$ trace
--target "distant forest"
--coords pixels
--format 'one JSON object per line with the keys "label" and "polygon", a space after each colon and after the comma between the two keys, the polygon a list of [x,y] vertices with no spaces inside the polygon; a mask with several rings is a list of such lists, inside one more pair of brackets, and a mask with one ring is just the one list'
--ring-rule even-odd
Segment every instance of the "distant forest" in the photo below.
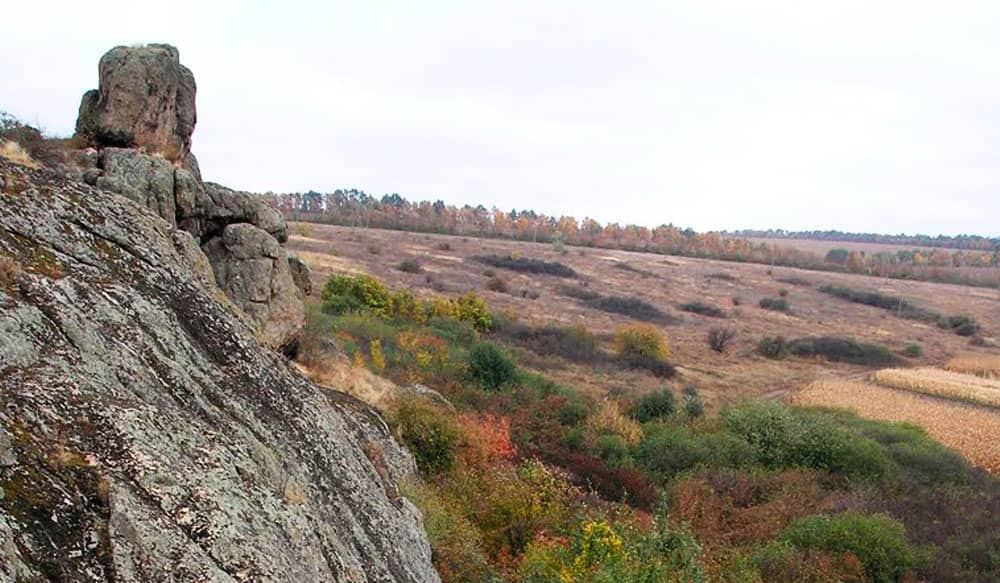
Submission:
{"label": "distant forest", "polygon": [[[894,239],[893,244],[937,248],[931,251],[916,248],[870,253],[857,250],[833,249],[824,255],[783,244],[751,241],[748,237],[793,238],[793,234],[782,231],[741,231],[737,234],[718,232],[702,233],[668,224],[651,228],[632,224],[602,223],[590,218],[579,220],[571,216],[550,216],[530,210],[503,211],[495,207],[446,205],[443,201],[410,201],[397,194],[375,197],[357,189],[339,189],[330,193],[310,192],[263,195],[289,220],[445,234],[495,238],[624,250],[785,266],[816,270],[855,273],[892,278],[911,279],[1000,288],[1000,249],[995,240],[969,236],[953,237],[957,249],[945,249],[942,238],[912,237],[903,242]],[[890,242],[891,236],[842,234],[845,241]]]}
{"label": "distant forest", "polygon": [[904,246],[944,248],[970,250],[990,251],[995,252],[1000,250],[1000,238],[993,238],[976,235],[963,235],[949,236],[941,235],[933,236],[917,234],[913,235],[900,234],[894,235],[871,233],[853,233],[834,230],[820,231],[787,231],[780,229],[759,230],[746,229],[734,231],[724,231],[720,233],[726,236],[773,239],[803,239],[842,242],[874,243]]}

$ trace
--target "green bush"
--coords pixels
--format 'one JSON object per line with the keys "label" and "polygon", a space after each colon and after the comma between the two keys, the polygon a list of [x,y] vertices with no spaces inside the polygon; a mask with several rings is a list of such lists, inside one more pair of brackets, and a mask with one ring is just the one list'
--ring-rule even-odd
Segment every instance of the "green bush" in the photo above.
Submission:
{"label": "green bush", "polygon": [[631,416],[637,421],[644,423],[650,421],[672,416],[676,409],[675,398],[673,393],[667,388],[662,388],[641,396],[634,405],[631,411]]}
{"label": "green bush", "polygon": [[764,298],[759,301],[759,307],[769,310],[787,312],[790,308],[788,301],[783,298]]}
{"label": "green bush", "polygon": [[460,434],[457,428],[446,414],[429,404],[412,400],[404,400],[399,403],[393,411],[389,419],[399,439],[413,456],[421,472],[428,477],[450,471],[455,464],[455,450]]}
{"label": "green bush", "polygon": [[484,301],[472,291],[458,298],[457,303],[457,319],[468,322],[477,330],[482,331],[487,331],[491,329],[492,323],[492,318]]}
{"label": "green bush", "polygon": [[488,342],[480,342],[469,353],[469,378],[471,382],[484,389],[492,391],[498,390],[515,379],[516,375],[516,366],[506,353],[495,344]]}
{"label": "green bush", "polygon": [[399,263],[397,267],[398,270],[408,273],[420,273],[424,270],[421,265],[417,260],[413,259],[406,259]]}
{"label": "green bush", "polygon": [[794,340],[787,345],[788,352],[796,356],[802,357],[821,356],[831,361],[873,366],[887,366],[897,362],[897,358],[886,346],[859,342],[851,338],[831,337],[811,337]]}
{"label": "green bush", "polygon": [[949,329],[959,336],[974,336],[980,332],[981,328],[974,318],[964,315],[958,315],[956,316],[951,316],[941,321],[941,327]]}
{"label": "green bush", "polygon": [[903,354],[908,357],[913,358],[918,358],[922,356],[923,352],[922,348],[919,344],[915,343],[908,343],[903,350]]}
{"label": "green bush", "polygon": [[646,470],[662,480],[668,480],[683,472],[688,470],[705,461],[709,456],[708,450],[683,427],[675,426],[662,426],[653,431],[649,431],[636,448],[635,455],[636,462]]}
{"label": "green bush", "polygon": [[685,415],[689,419],[694,419],[700,417],[704,414],[705,407],[696,387],[692,386],[688,386],[684,388],[681,408]]}
{"label": "green bush", "polygon": [[621,436],[610,434],[597,436],[596,451],[597,456],[608,464],[612,468],[617,468],[622,466],[630,456],[629,446]]}
{"label": "green bush", "polygon": [[321,298],[324,311],[336,315],[364,310],[369,311],[381,317],[389,317],[391,307],[391,295],[388,289],[378,280],[368,274],[360,274],[355,276],[337,275],[331,277],[325,285],[321,293]]}
{"label": "green bush", "polygon": [[453,345],[470,346],[478,341],[479,336],[476,330],[470,323],[447,317],[436,317],[430,319],[427,325],[434,334],[440,338]]}
{"label": "green bush", "polygon": [[683,311],[694,313],[710,317],[721,318],[726,318],[726,312],[718,307],[702,302],[690,302],[679,305],[679,308]]}
{"label": "green bush", "polygon": [[821,412],[793,410],[779,403],[768,401],[748,401],[728,408],[722,413],[726,429],[749,445],[756,461],[770,468],[804,467],[822,470],[857,479],[876,479],[886,474],[892,465],[884,450],[877,442],[857,435],[837,423],[832,416]]}
{"label": "green bush", "polygon": [[784,358],[787,354],[787,343],[783,336],[772,337],[766,336],[759,341],[757,348],[758,353],[768,358],[775,359]]}
{"label": "green bush", "polygon": [[906,543],[904,525],[885,515],[865,515],[855,512],[846,512],[835,516],[823,515],[806,517],[791,524],[781,538],[799,549],[814,549],[853,554],[861,563],[870,582],[874,583],[894,583],[900,581],[903,576],[914,564],[914,554]]}

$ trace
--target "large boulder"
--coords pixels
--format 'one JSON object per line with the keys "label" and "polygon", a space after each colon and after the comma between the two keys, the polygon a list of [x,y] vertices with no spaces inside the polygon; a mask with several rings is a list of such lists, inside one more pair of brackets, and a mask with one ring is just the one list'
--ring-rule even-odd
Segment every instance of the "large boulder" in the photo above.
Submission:
{"label": "large boulder", "polygon": [[252,319],[257,328],[258,337],[268,346],[282,350],[293,348],[296,337],[304,325],[305,313],[299,289],[294,280],[287,253],[274,237],[262,229],[248,223],[236,223],[226,226],[221,235],[208,241],[203,247],[214,272],[217,284],[230,299]]}
{"label": "large boulder", "polygon": [[310,293],[308,268],[300,261],[289,262],[279,244],[287,241],[287,228],[283,215],[253,194],[236,191],[217,184],[203,182],[198,161],[190,150],[195,121],[195,85],[192,73],[179,62],[178,51],[167,44],[130,48],[118,47],[105,54],[100,63],[100,89],[85,94],[76,131],[96,148],[83,151],[73,159],[78,174],[87,183],[122,195],[153,211],[168,223],[191,234],[209,255],[216,279],[234,303],[250,317],[265,344],[274,348],[291,347],[304,322],[303,296]]}
{"label": "large boulder", "polygon": [[99,89],[86,92],[81,103],[77,125],[77,135],[98,147],[141,148],[151,152],[159,152],[176,161],[183,161],[190,150],[191,138],[196,122],[195,94],[196,86],[194,77],[190,70],[180,64],[178,49],[161,43],[138,47],[116,47],[102,57],[99,66]]}
{"label": "large boulder", "polygon": [[204,188],[210,202],[206,214],[206,234],[213,235],[221,231],[228,225],[234,223],[250,223],[266,231],[282,243],[287,242],[287,227],[285,219],[280,212],[264,203],[260,197],[246,192],[237,191],[215,183],[205,182]]}
{"label": "large boulder", "polygon": [[[393,440],[381,417],[356,400],[311,384],[272,351],[263,348],[242,318],[238,318],[189,261],[195,240],[176,231],[147,209],[112,193],[0,160],[0,256],[21,266],[0,282],[0,581],[216,583],[324,581],[362,583],[439,583],[417,510],[397,491],[395,482],[416,469],[411,458]],[[257,253],[277,262],[282,254],[260,229],[230,225],[234,255],[251,261]]]}

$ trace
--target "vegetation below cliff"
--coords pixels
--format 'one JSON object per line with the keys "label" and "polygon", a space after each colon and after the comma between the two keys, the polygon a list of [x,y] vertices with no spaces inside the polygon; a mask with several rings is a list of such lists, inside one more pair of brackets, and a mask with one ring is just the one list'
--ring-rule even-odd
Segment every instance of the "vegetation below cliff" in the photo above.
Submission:
{"label": "vegetation below cliff", "polygon": [[445,581],[593,582],[602,581],[993,581],[1000,573],[991,521],[1000,509],[1000,483],[935,442],[913,426],[866,421],[845,412],[789,407],[775,402],[754,400],[730,404],[717,415],[706,413],[697,388],[665,385],[648,394],[620,394],[601,398],[551,380],[545,371],[561,362],[586,363],[595,377],[636,358],[669,366],[669,343],[655,327],[623,326],[609,345],[583,327],[531,326],[503,313],[484,314],[485,305],[471,294],[459,301],[475,310],[460,310],[458,301],[441,296],[417,299],[406,289],[391,290],[369,276],[333,276],[309,316],[302,357],[313,366],[328,357],[332,345],[356,364],[404,385],[420,383],[436,388],[448,401],[411,395],[397,399],[386,411],[394,432],[416,458],[423,480],[406,484],[404,491],[423,511],[437,569]]}

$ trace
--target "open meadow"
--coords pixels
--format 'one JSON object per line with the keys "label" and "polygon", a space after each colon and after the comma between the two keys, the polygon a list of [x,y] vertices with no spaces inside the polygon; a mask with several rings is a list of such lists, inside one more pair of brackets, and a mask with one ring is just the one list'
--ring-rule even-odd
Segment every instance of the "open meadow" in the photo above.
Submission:
{"label": "open meadow", "polygon": [[[773,360],[755,354],[757,345],[763,336],[783,336],[788,339],[813,336],[849,337],[864,342],[882,345],[900,355],[911,345],[920,346],[920,357],[901,356],[907,366],[942,364],[956,353],[996,354],[996,349],[970,347],[970,339],[924,321],[896,317],[893,312],[832,297],[815,289],[825,283],[903,296],[907,302],[946,315],[964,314],[977,319],[986,338],[1000,333],[1000,291],[935,283],[889,280],[853,275],[620,251],[570,247],[560,251],[552,245],[299,223],[291,226],[290,247],[310,266],[317,289],[334,273],[371,273],[391,287],[407,287],[418,293],[458,295],[475,289],[494,311],[507,312],[531,324],[582,325],[610,343],[612,333],[631,318],[577,298],[589,292],[606,297],[637,298],[659,309],[666,317],[655,323],[668,336],[672,352],[671,361],[680,368],[680,382],[697,384],[711,404],[752,396],[780,395],[828,375],[831,370],[845,377],[869,370],[863,365],[812,358]],[[591,378],[589,370],[536,355],[539,368],[556,368],[548,373],[599,392],[644,391],[657,383],[655,378],[637,380],[633,373]],[[558,263],[574,270],[576,277],[521,272],[486,265],[472,258],[491,255],[523,257]],[[713,351],[705,340],[711,328],[729,328],[737,334],[724,354]],[[758,305],[765,299],[785,299],[787,311],[764,309]],[[682,310],[699,308],[694,303],[718,310],[714,316]],[[402,262],[414,262],[411,271],[400,270]]]}

